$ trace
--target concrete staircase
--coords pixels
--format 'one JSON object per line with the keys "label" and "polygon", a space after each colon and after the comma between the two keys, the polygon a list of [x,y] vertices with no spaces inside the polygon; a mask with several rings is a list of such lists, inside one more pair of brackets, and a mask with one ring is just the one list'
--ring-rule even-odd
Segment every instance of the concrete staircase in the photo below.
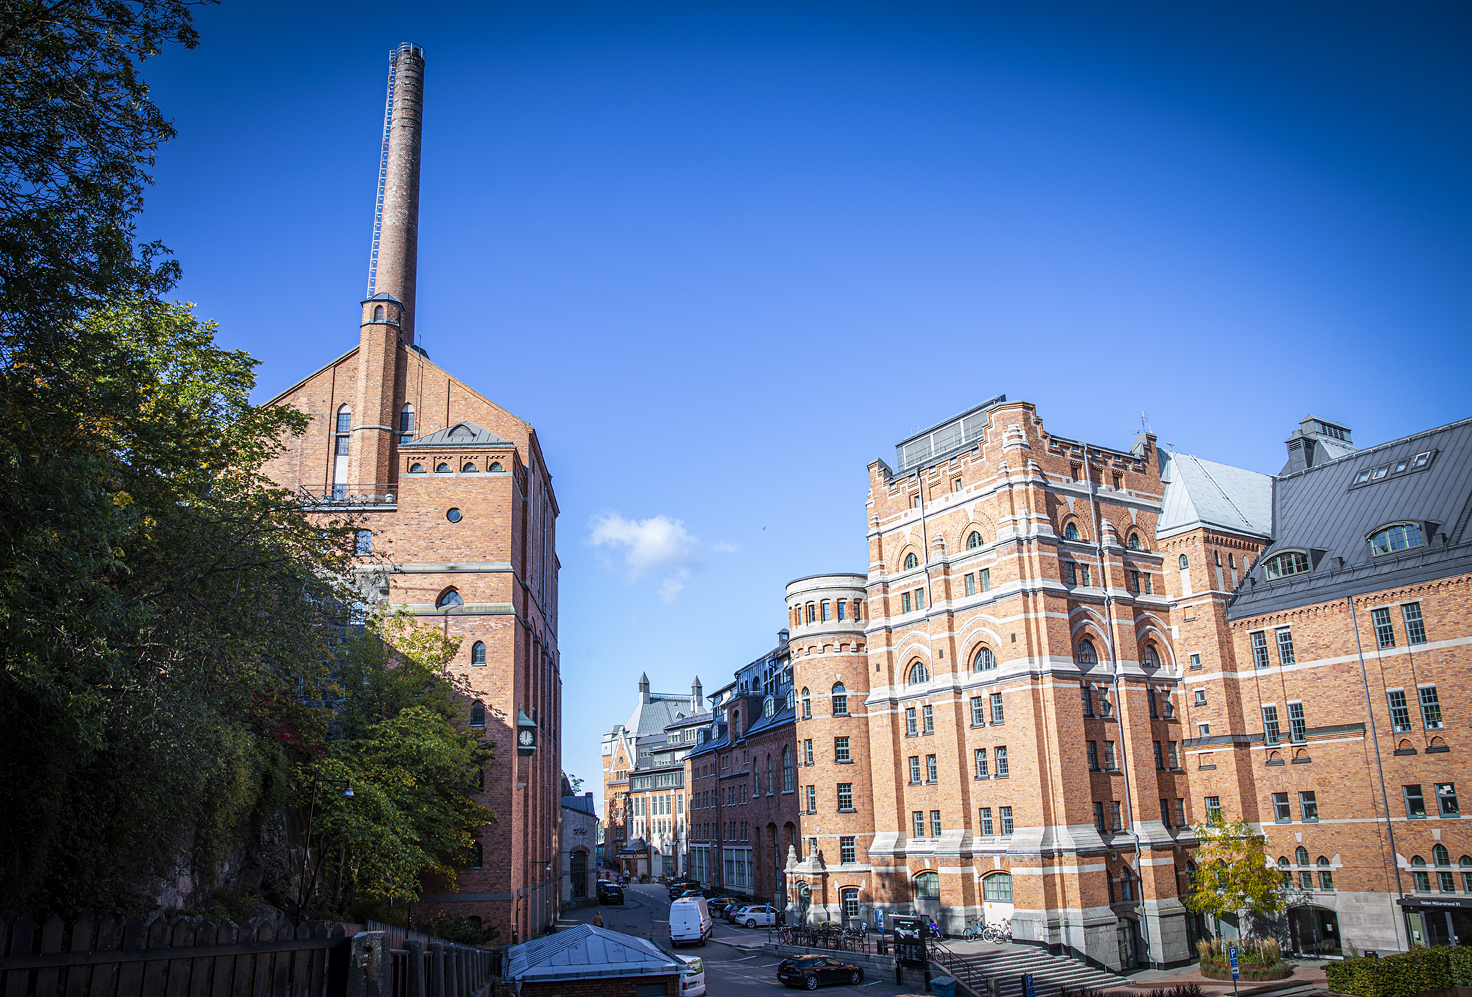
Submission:
{"label": "concrete staircase", "polygon": [[1068,957],[1049,955],[1045,949],[1028,945],[979,942],[968,943],[952,941],[944,945],[954,958],[963,961],[969,969],[984,976],[988,980],[1000,981],[1001,997],[1025,997],[1022,985],[1022,974],[1033,973],[1035,997],[1051,997],[1063,989],[1074,990],[1087,988],[1116,989],[1127,984],[1127,978],[1094,968]]}

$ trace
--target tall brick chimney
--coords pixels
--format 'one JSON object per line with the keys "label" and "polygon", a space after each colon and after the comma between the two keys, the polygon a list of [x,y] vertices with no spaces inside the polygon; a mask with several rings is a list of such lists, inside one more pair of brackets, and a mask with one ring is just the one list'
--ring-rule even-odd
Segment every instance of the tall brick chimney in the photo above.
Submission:
{"label": "tall brick chimney", "polygon": [[421,134],[425,59],[423,47],[405,41],[392,52],[388,88],[368,294],[370,298],[381,291],[390,294],[403,305],[399,332],[406,346],[414,343]]}

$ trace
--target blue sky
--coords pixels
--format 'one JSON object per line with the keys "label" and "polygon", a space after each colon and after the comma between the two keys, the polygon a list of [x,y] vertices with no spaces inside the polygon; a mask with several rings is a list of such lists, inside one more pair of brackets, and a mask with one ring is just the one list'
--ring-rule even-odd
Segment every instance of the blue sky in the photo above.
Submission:
{"label": "blue sky", "polygon": [[774,643],[789,579],[824,570],[864,570],[866,465],[907,434],[998,393],[1031,400],[1054,433],[1126,447],[1146,412],[1156,434],[1180,450],[1270,473],[1282,465],[1285,439],[1307,411],[1347,423],[1363,445],[1472,415],[1467,384],[1472,162],[1472,14],[1458,4],[738,4],[232,4],[201,11],[201,48],[168,52],[146,68],[156,99],[181,133],[161,154],[140,234],[165,240],[184,265],[179,293],[220,324],[220,340],[262,359],[258,398],[266,399],[353,345],[367,262],[388,49],[410,39],[428,50],[417,331],[434,359],[537,427],[559,493],[565,769],[597,783],[599,734],[628,714],[641,670],[661,689],[714,688]]}

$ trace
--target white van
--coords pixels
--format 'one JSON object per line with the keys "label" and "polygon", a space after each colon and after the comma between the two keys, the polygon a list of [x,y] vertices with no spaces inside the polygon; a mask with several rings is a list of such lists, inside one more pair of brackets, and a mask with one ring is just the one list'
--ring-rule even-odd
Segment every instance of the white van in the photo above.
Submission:
{"label": "white van", "polygon": [[676,900],[671,904],[669,919],[670,942],[672,946],[685,943],[695,943],[704,944],[713,932],[713,922],[705,897],[692,897]]}
{"label": "white van", "polygon": [[703,997],[707,993],[703,968],[703,961],[698,957],[684,957],[678,955],[674,957],[683,964],[680,982],[680,997]]}

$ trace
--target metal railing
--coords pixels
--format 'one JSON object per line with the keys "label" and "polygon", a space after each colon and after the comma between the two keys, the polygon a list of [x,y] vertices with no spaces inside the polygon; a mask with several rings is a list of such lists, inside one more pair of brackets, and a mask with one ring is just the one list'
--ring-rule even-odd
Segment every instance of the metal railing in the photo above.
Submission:
{"label": "metal railing", "polygon": [[397,485],[381,483],[338,483],[322,486],[301,486],[300,491],[305,505],[351,506],[356,505],[397,505]]}
{"label": "metal railing", "polygon": [[956,979],[971,992],[978,995],[987,993],[987,979],[977,962],[950,950],[941,943],[933,941],[930,946],[929,957],[932,962],[943,967],[947,974]]}
{"label": "metal railing", "polygon": [[885,935],[843,928],[836,926],[799,925],[768,928],[768,941],[772,943],[817,949],[872,954],[884,954]]}

